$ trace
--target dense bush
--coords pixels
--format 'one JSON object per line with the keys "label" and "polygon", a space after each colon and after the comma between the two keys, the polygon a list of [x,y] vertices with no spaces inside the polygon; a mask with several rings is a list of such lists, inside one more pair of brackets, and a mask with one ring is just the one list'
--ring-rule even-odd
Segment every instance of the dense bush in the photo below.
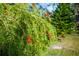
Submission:
{"label": "dense bush", "polygon": [[73,7],[72,9],[72,4],[66,4],[62,3],[60,4],[59,4],[57,8],[54,13],[53,13],[51,17],[52,17],[52,24],[54,24],[57,29],[57,32],[58,34],[71,33],[75,30],[75,15]]}
{"label": "dense bush", "polygon": [[45,52],[48,48],[49,44],[54,43],[57,41],[56,38],[56,31],[54,27],[47,21],[38,15],[37,12],[28,12],[28,4],[0,4],[0,55],[45,55]]}

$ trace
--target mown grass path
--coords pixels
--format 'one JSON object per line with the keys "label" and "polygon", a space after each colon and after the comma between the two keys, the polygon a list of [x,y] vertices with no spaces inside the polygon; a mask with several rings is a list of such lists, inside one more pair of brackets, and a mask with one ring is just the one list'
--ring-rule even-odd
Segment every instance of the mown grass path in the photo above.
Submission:
{"label": "mown grass path", "polygon": [[[50,56],[79,56],[79,35],[77,34],[73,34],[69,35],[65,35],[67,36],[64,38],[65,39],[60,42],[54,45],[51,45],[51,46],[48,53]],[[60,49],[55,49],[52,47],[56,45],[57,47],[58,45]]]}

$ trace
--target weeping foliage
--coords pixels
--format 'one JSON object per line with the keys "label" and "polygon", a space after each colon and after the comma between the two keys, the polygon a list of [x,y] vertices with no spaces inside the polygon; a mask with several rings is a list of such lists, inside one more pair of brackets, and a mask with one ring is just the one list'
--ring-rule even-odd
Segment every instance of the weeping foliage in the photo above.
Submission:
{"label": "weeping foliage", "polygon": [[53,26],[47,21],[38,15],[37,12],[28,12],[28,4],[0,4],[0,55],[45,55],[45,51],[47,51],[49,44],[55,44],[53,43],[57,42],[56,37],[56,31],[54,26]]}

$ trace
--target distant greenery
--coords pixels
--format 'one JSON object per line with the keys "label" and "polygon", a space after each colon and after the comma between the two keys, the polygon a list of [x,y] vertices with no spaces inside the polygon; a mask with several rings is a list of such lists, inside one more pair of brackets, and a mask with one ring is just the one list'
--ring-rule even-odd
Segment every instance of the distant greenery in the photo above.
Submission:
{"label": "distant greenery", "polygon": [[75,14],[74,9],[70,6],[73,4],[66,4],[62,3],[60,4],[59,4],[57,8],[54,13],[53,13],[51,17],[52,19],[52,23],[57,29],[58,36],[60,34],[69,33],[73,33],[71,32],[75,31]]}

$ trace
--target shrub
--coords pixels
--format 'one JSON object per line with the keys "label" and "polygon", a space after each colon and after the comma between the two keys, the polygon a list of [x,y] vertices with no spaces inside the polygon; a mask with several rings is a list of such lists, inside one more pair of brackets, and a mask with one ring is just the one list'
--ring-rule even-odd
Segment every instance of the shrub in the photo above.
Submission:
{"label": "shrub", "polygon": [[11,4],[13,5],[9,4],[0,4],[1,9],[0,10],[1,11],[0,16],[0,25],[1,23],[0,30],[1,28],[0,33],[1,33],[0,36],[0,53],[1,51],[0,55],[45,55],[45,51],[47,51],[48,47],[50,44],[55,44],[53,43],[57,42],[56,37],[56,31],[54,27],[55,26],[53,26],[47,21],[38,15],[37,12],[28,12],[28,4]]}

